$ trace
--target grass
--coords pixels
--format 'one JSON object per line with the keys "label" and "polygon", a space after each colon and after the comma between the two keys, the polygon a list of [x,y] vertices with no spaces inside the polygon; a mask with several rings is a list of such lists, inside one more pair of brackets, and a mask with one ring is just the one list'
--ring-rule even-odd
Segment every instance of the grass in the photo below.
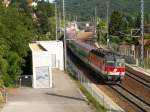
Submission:
{"label": "grass", "polygon": [[5,96],[4,98],[0,89],[0,112],[1,112],[2,108],[4,107],[5,101]]}
{"label": "grass", "polygon": [[75,80],[75,82],[81,91],[86,97],[88,101],[88,105],[90,105],[94,112],[106,112],[106,108],[105,110],[104,106],[100,105],[100,103],[85,89],[87,88],[83,88],[85,87],[81,85],[81,83],[76,79],[78,78],[75,78],[69,71],[68,73],[69,75],[74,82]]}
{"label": "grass", "polygon": [[144,62],[144,68],[146,69],[150,69],[150,58],[145,58],[144,60],[145,64]]}
{"label": "grass", "polygon": [[150,39],[150,34],[146,33],[144,35],[145,40],[146,39]]}

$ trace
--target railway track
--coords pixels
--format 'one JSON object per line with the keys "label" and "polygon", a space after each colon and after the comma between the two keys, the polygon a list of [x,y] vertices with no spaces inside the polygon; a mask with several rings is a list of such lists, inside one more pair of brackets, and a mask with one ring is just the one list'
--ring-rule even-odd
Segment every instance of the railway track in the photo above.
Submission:
{"label": "railway track", "polygon": [[132,73],[128,71],[126,72],[126,76],[130,77],[140,83],[149,88],[150,88],[150,81],[146,79],[141,77],[138,75]]}
{"label": "railway track", "polygon": [[136,111],[137,112],[148,112],[150,109],[150,103],[149,102],[144,100],[140,97],[131,92],[122,86],[123,85],[117,84],[119,85],[110,85],[109,87],[111,88],[120,95],[129,103],[131,104],[129,105],[133,105],[132,106]]}

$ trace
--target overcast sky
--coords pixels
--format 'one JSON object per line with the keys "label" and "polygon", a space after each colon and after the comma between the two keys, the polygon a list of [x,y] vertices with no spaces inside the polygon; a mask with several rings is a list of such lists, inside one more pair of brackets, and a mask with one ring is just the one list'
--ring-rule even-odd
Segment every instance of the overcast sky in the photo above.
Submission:
{"label": "overcast sky", "polygon": [[[46,1],[50,1],[48,2],[52,3],[54,3],[52,2],[56,0],[44,0]],[[42,0],[38,0],[40,1]]]}
{"label": "overcast sky", "polygon": [[[53,3],[54,0],[48,0],[50,3]],[[46,0],[45,0],[45,1],[46,1]]]}

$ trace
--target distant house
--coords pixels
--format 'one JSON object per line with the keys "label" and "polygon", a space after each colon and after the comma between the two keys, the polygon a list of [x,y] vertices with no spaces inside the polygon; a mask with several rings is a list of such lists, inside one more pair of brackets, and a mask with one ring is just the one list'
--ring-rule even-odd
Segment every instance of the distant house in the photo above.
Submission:
{"label": "distant house", "polygon": [[11,2],[11,0],[4,0],[3,3],[5,6],[6,7],[8,7]]}
{"label": "distant house", "polygon": [[32,2],[31,5],[32,7],[36,7],[37,6],[37,2]]}
{"label": "distant house", "polygon": [[[37,6],[37,2],[41,1],[43,0],[38,0],[36,1],[35,1],[30,4],[32,7],[36,7]],[[52,3],[55,1],[53,0],[44,0],[45,2]]]}

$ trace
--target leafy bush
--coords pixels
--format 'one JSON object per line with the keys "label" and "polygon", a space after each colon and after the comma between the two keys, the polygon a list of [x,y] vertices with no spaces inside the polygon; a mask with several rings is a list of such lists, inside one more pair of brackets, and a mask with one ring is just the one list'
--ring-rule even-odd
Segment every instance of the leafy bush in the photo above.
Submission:
{"label": "leafy bush", "polygon": [[24,63],[24,57],[26,57],[29,49],[28,45],[32,40],[34,36],[34,29],[32,19],[27,16],[24,15],[24,13],[19,11],[17,6],[11,6],[7,8],[5,8],[1,3],[0,6],[0,52],[0,86],[4,86],[2,85],[8,86],[12,86],[16,81],[21,74],[22,72],[21,67]]}
{"label": "leafy bush", "polygon": [[[29,49],[29,43],[38,39],[39,39],[37,35],[39,35],[43,38],[40,39],[42,40],[46,39],[44,37],[47,32],[49,32],[52,34],[54,34],[50,36],[54,38],[55,30],[53,31],[49,30],[54,28],[54,19],[50,20],[53,25],[50,26],[50,29],[47,28],[49,28],[49,22],[48,18],[53,17],[54,15],[54,8],[53,4],[47,4],[46,2],[42,1],[43,2],[38,2],[38,8],[33,10],[36,12],[37,19],[35,21],[31,16],[33,11],[29,5],[29,4],[31,0],[25,1],[27,0],[19,0],[21,1],[12,0],[10,5],[6,8],[0,1],[0,86],[13,86],[16,82],[24,70],[22,69],[25,65],[25,58],[27,57]],[[42,32],[37,32],[40,30]],[[41,26],[39,28],[38,24],[39,25]]]}

